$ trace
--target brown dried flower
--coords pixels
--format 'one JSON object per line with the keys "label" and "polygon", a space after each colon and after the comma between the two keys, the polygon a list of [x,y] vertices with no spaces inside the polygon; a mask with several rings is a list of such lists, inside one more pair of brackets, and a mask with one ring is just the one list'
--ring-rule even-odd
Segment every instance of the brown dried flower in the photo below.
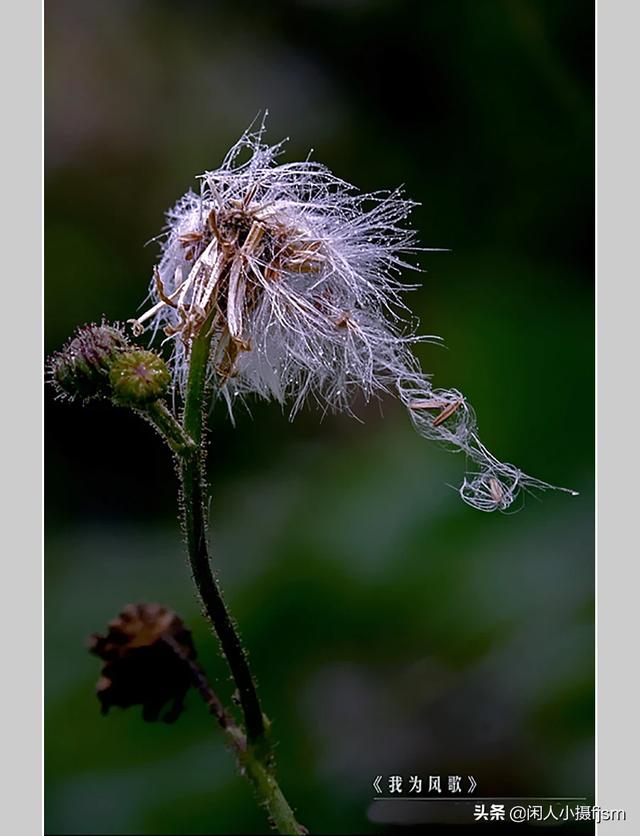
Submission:
{"label": "brown dried flower", "polygon": [[95,689],[105,715],[112,706],[127,707],[139,704],[143,706],[143,718],[147,721],[156,721],[167,704],[172,703],[162,717],[164,722],[173,722],[181,713],[186,693],[193,682],[192,663],[196,655],[190,632],[176,613],[156,603],[128,604],[117,617],[108,623],[108,632],[104,637],[96,633],[89,638],[89,650],[105,661]]}

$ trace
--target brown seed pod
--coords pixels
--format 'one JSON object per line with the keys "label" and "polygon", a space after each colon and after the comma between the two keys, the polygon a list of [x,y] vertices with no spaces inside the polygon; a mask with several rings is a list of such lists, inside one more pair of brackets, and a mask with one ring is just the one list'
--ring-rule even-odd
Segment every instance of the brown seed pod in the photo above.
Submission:
{"label": "brown seed pod", "polygon": [[89,650],[104,661],[96,692],[104,715],[112,706],[127,707],[141,704],[145,721],[156,721],[165,707],[170,703],[162,718],[164,722],[173,722],[181,713],[186,693],[193,682],[192,673],[187,660],[195,660],[196,654],[190,632],[175,613],[158,604],[150,603],[128,604],[117,617],[108,623],[107,635],[93,634],[89,640]]}

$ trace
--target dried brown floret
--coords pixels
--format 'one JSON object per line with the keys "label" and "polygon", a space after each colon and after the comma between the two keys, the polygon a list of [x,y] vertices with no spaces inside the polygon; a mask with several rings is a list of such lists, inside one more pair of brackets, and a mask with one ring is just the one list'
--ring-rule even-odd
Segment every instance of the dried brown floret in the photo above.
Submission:
{"label": "dried brown floret", "polygon": [[192,672],[187,660],[195,660],[196,654],[190,632],[176,613],[158,604],[140,603],[127,605],[118,616],[108,623],[107,635],[93,634],[88,642],[90,651],[105,661],[96,688],[103,715],[113,706],[126,707],[142,704],[144,720],[156,721],[164,710],[162,718],[165,722],[173,722],[181,713],[187,691],[193,683]]}

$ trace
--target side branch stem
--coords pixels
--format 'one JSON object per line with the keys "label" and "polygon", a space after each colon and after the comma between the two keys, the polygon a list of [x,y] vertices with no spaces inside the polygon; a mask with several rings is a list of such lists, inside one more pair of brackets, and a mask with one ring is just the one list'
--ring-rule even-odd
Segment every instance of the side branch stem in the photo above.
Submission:
{"label": "side branch stem", "polygon": [[159,400],[139,409],[140,414],[152,424],[166,441],[175,454],[183,458],[194,455],[197,449],[196,445],[167,407],[164,401]]}

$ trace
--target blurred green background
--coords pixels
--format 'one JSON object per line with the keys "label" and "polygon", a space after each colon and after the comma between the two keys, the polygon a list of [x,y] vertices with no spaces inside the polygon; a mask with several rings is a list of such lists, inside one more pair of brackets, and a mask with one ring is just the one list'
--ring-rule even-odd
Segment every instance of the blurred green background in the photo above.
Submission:
{"label": "blurred green background", "polygon": [[[450,806],[373,804],[371,782],[377,774],[474,774],[482,795],[592,795],[594,770],[593,505],[593,410],[594,40],[592,3],[546,0],[204,2],[47,0],[45,11],[46,109],[46,350],[51,353],[83,321],[132,318],[144,297],[158,247],[143,245],[163,227],[163,213],[203,169],[217,166],[226,150],[261,109],[269,107],[268,140],[290,136],[286,160],[312,155],[366,191],[405,184],[408,195],[421,203],[414,216],[422,244],[452,250],[423,256],[422,287],[409,298],[426,333],[441,335],[447,347],[420,346],[420,358],[437,385],[460,387],[476,408],[484,441],[495,453],[539,477],[581,491],[578,498],[549,493],[512,515],[485,515],[464,506],[449,486],[461,483],[465,461],[419,439],[402,409],[391,401],[360,411],[365,423],[305,411],[291,425],[276,405],[256,404],[231,427],[223,408],[214,409],[211,460],[214,555],[229,602],[239,622],[277,738],[280,781],[303,822],[315,833],[386,833],[459,817]],[[193,629],[201,660],[226,700],[231,687],[193,596],[177,527],[173,463],[150,428],[124,411],[97,404],[84,408],[55,402],[48,390],[46,410],[46,827],[50,834],[265,833],[264,820],[195,693],[175,726],[142,723],[138,708],[101,718],[93,689],[100,665],[82,645],[129,601],[157,600],[177,610]]]}

